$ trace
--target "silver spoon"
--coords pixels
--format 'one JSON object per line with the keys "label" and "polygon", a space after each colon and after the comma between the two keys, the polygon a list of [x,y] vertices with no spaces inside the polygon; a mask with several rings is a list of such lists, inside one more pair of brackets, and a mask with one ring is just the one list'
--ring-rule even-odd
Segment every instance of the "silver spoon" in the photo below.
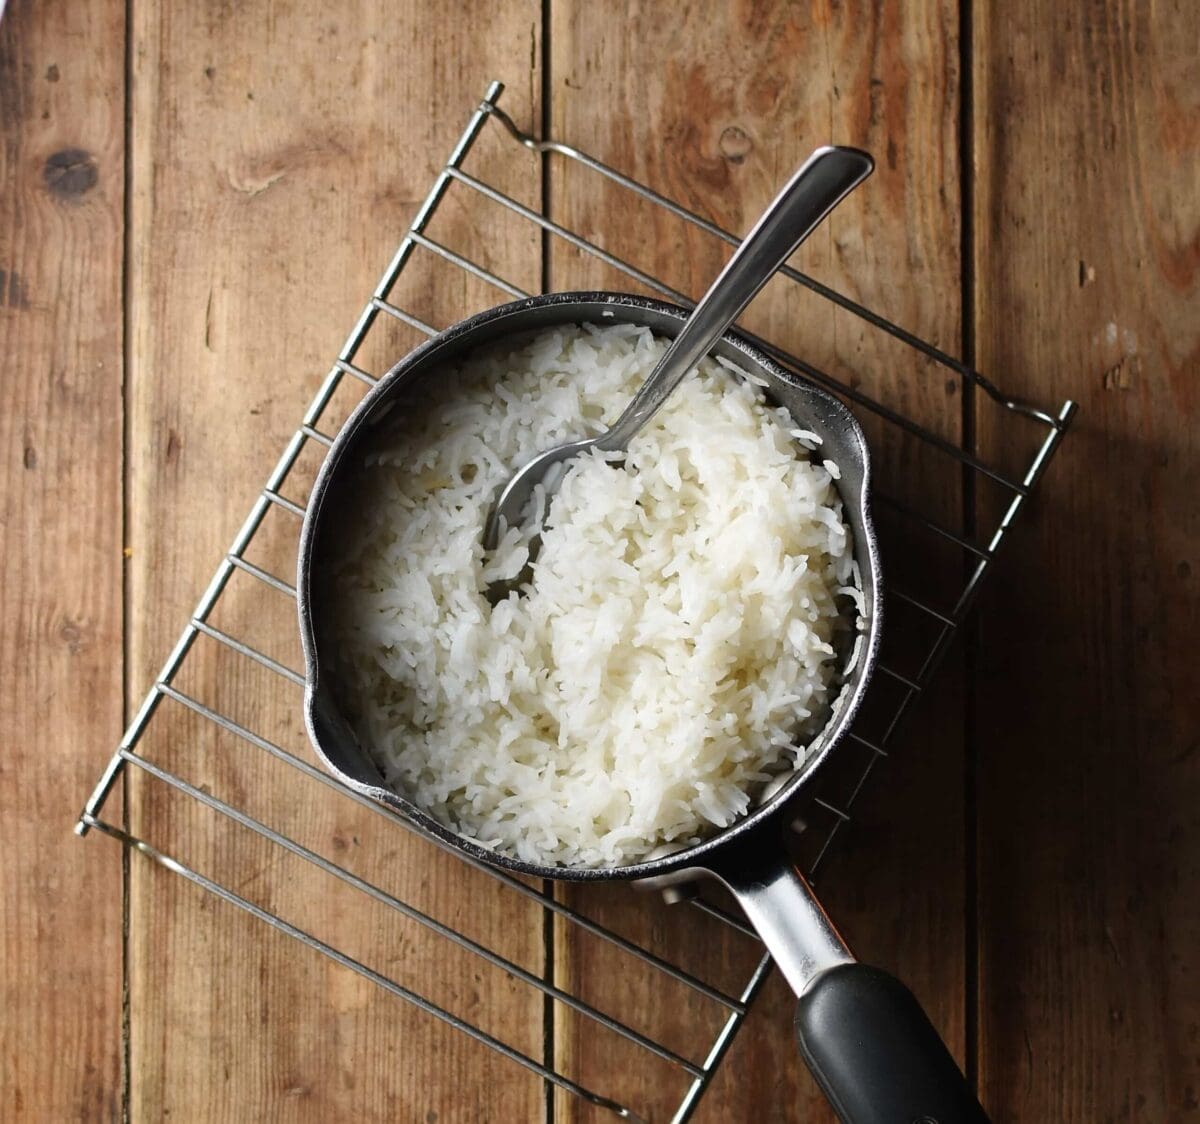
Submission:
{"label": "silver spoon", "polygon": [[[543,451],[518,470],[498,493],[484,528],[483,547],[492,554],[506,527],[520,525],[537,484],[546,483],[547,499],[564,471],[548,476],[552,467],[593,447],[605,452],[622,451],[659,409],[689,371],[703,357],[783,263],[851,190],[871,174],[875,164],[868,153],[849,147],[821,147],[814,152],[772,202],[696,306],[680,332],[613,426],[598,436],[571,442]],[[527,571],[515,579],[492,582],[488,597],[496,602],[526,579]],[[535,536],[529,547],[532,563],[541,540]]]}

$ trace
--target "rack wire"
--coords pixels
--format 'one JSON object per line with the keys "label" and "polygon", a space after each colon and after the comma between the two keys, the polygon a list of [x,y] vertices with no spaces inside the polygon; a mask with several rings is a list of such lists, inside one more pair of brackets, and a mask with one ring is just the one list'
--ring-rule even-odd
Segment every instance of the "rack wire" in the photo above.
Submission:
{"label": "rack wire", "polygon": [[[528,293],[474,258],[430,236],[430,223],[452,191],[467,208],[487,202],[530,226],[547,245],[556,239],[636,285],[688,306],[688,296],[465,169],[468,157],[484,129],[497,129],[505,144],[531,149],[541,158],[603,179],[713,239],[734,246],[735,235],[574,147],[524,134],[498,104],[503,85],[489,86],[231,545],[79,816],[77,833],[101,832],[456,1029],[541,1078],[549,1095],[555,1088],[627,1120],[641,1120],[640,1108],[576,1080],[555,1057],[550,1030],[559,1011],[568,1011],[681,1073],[685,1084],[670,1120],[680,1124],[692,1115],[769,973],[770,959],[757,944],[737,987],[719,986],[555,896],[554,891],[455,856],[541,912],[543,924],[586,934],[701,999],[719,1012],[710,1038],[687,1051],[667,1044],[556,982],[551,971],[536,972],[354,871],[177,772],[150,759],[142,744],[168,701],[199,721],[380,816],[382,832],[413,832],[401,817],[347,789],[315,764],[304,746],[285,746],[185,685],[182,673],[198,641],[209,641],[264,670],[280,691],[302,688],[302,673],[266,652],[259,636],[238,634],[213,622],[231,581],[240,572],[257,584],[255,597],[295,599],[292,583],[247,557],[270,512],[280,513],[298,528],[305,504],[284,492],[306,449],[323,455],[333,438],[320,424],[347,412],[346,389],[362,394],[378,377],[358,361],[379,323],[400,323],[426,337],[440,330],[392,299],[400,279],[438,267],[461,271],[509,299]],[[910,613],[915,627],[893,631],[920,638],[914,650],[884,657],[874,717],[857,721],[839,770],[828,775],[802,816],[803,862],[811,877],[823,863],[836,834],[847,824],[869,773],[889,753],[902,721],[931,683],[937,666],[1064,435],[1076,407],[1068,400],[1054,414],[1008,397],[971,367],[805,274],[785,266],[783,276],[909,350],[912,379],[948,371],[968,393],[978,390],[1002,411],[1014,438],[1030,450],[1016,472],[987,463],[900,408],[758,337],[757,342],[783,364],[837,393],[886,436],[943,456],[966,488],[985,480],[1000,496],[994,527],[983,533],[966,534],[884,487],[876,501],[894,517],[881,534],[886,562],[889,538],[903,542],[907,553],[949,547],[959,559],[950,569],[962,578],[951,597],[938,601],[889,581],[889,609]],[[542,1053],[516,1047],[492,1030],[371,966],[208,873],[104,814],[119,777],[130,768],[423,928],[430,935],[486,962],[542,996],[547,1032]],[[692,904],[745,943],[757,940],[742,918],[702,898]]]}

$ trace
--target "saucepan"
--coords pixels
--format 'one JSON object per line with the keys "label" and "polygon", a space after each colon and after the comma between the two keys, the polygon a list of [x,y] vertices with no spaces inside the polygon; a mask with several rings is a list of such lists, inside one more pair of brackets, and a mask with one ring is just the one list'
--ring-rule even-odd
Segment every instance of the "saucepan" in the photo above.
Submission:
{"label": "saucepan", "polygon": [[841,474],[837,484],[861,576],[865,614],[852,651],[845,656],[841,685],[826,726],[806,751],[802,765],[769,796],[728,827],[681,851],[625,866],[581,869],[538,865],[490,850],[453,832],[387,784],[343,711],[335,671],[337,602],[331,577],[347,512],[354,511],[357,471],[385,416],[439,394],[438,374],[484,346],[554,327],[586,322],[634,324],[673,338],[689,316],[685,309],[659,301],[619,293],[577,292],[534,297],[488,310],[452,326],[404,358],[371,390],[339,433],[320,471],[306,511],[299,552],[298,603],[306,668],[305,721],[316,751],[332,773],[353,790],[389,806],[437,841],[487,864],[539,878],[587,882],[621,879],[667,889],[714,878],[732,892],[798,997],[796,1028],[802,1055],[841,1118],[859,1124],[946,1124],[987,1119],[955,1062],[911,992],[888,972],[857,962],[787,852],[784,838],[811,788],[813,778],[837,752],[860,705],[875,666],[882,628],[880,560],[870,512],[870,460],[864,435],[849,409],[821,388],[787,370],[734,332],[727,332],[710,351],[766,383],[765,395],[821,440],[821,456],[837,463]]}

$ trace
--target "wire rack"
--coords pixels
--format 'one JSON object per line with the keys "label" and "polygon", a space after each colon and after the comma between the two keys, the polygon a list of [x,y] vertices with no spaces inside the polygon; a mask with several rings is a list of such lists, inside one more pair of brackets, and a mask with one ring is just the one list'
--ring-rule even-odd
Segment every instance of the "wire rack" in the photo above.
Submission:
{"label": "wire rack", "polygon": [[[226,736],[218,753],[257,752],[380,816],[383,833],[412,833],[401,817],[345,788],[316,765],[305,743],[286,744],[255,730],[251,719],[185,685],[184,667],[201,639],[262,670],[278,693],[302,688],[303,675],[265,649],[251,613],[240,633],[214,622],[234,575],[250,578],[254,597],[287,601],[296,595],[289,581],[252,559],[251,548],[270,515],[291,520],[294,539],[305,500],[288,496],[286,487],[308,450],[323,457],[337,423],[377,378],[362,362],[368,340],[386,323],[431,336],[440,329],[399,304],[400,277],[421,279],[432,269],[461,271],[501,300],[528,295],[485,263],[430,236],[430,224],[452,193],[461,207],[499,206],[511,220],[529,224],[545,252],[557,240],[631,284],[688,306],[688,296],[601,247],[599,238],[571,230],[464,169],[479,136],[490,130],[511,150],[518,145],[577,174],[602,178],[700,235],[734,246],[735,236],[578,149],[527,135],[497,106],[503,87],[494,82],[479,104],[208,586],[80,815],[77,832],[100,831],[528,1070],[545,1083],[547,1114],[553,1116],[555,1096],[572,1095],[630,1121],[647,1110],[587,1084],[555,1053],[553,1028],[563,1014],[625,1040],[634,1051],[676,1072],[680,1091],[670,1119],[679,1124],[691,1116],[770,971],[770,960],[738,914],[699,897],[691,904],[751,950],[734,985],[712,983],[658,950],[592,917],[554,889],[476,865],[477,874],[537,912],[549,938],[585,933],[659,980],[709,1003],[716,1015],[702,1041],[668,1044],[556,978],[551,964],[535,971],[467,932],[467,924],[447,922],[249,811],[244,800],[223,797],[142,751],[168,703]],[[937,665],[1067,429],[1075,406],[1068,401],[1054,414],[1008,398],[972,368],[806,275],[787,267],[782,275],[907,354],[904,379],[956,379],[965,397],[995,405],[1022,457],[1015,469],[989,465],[900,406],[865,391],[860,380],[838,377],[759,338],[757,342],[786,366],[813,379],[849,402],[877,440],[946,462],[939,471],[973,496],[977,481],[992,489],[996,519],[990,529],[956,530],[942,510],[932,516],[885,480],[876,501],[888,517],[880,531],[886,565],[889,541],[904,543],[905,555],[941,577],[937,597],[909,589],[890,572],[888,613],[909,623],[891,630],[907,647],[885,652],[877,682],[848,743],[799,819],[798,855],[811,876],[823,862],[875,765],[888,754],[901,721],[930,684]],[[255,900],[221,872],[205,873],[167,844],[135,834],[109,804],[119,778],[129,769],[199,806],[421,927],[428,940],[453,945],[539,995],[546,1028],[538,1050],[515,1046],[478,1011],[461,1013],[424,993],[429,989],[373,967],[269,905]]]}

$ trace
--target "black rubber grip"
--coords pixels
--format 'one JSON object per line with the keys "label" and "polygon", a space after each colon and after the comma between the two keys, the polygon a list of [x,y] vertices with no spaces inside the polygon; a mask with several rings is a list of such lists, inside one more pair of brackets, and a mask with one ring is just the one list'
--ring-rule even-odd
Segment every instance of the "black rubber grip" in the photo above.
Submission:
{"label": "black rubber grip", "polygon": [[844,1124],[987,1124],[987,1117],[954,1060],[912,993],[899,981],[882,970],[855,962],[834,967],[821,974],[799,1000],[796,1022],[800,1051]]}

